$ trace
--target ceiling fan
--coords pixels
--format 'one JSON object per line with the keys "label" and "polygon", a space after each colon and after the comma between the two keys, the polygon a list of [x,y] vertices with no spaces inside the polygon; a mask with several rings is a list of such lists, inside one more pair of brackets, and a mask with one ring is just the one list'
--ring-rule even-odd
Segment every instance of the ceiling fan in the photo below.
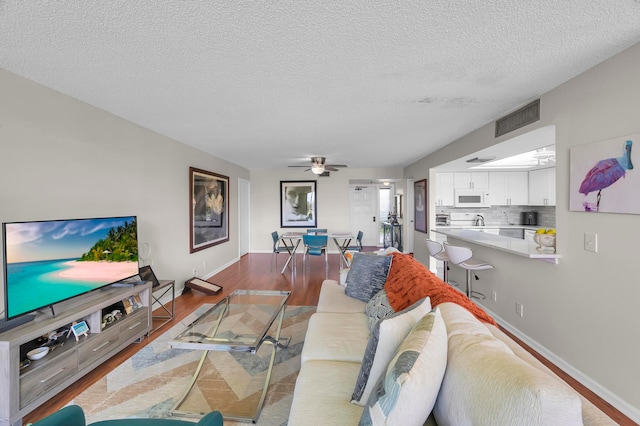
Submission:
{"label": "ceiling fan", "polygon": [[311,170],[314,174],[318,175],[322,175],[326,172],[331,171],[338,171],[338,168],[346,168],[348,165],[330,165],[325,163],[326,160],[325,157],[316,156],[311,158],[311,166],[293,165],[288,166],[291,167],[307,167],[306,171]]}

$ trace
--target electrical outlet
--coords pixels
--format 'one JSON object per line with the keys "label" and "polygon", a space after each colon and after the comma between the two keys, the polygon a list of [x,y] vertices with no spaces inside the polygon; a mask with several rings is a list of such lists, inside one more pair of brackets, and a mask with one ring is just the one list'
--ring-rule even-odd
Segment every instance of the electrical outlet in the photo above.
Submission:
{"label": "electrical outlet", "polygon": [[524,312],[523,311],[523,306],[521,303],[517,302],[516,303],[516,314],[521,317],[523,317]]}
{"label": "electrical outlet", "polygon": [[494,302],[497,302],[497,292],[494,290],[492,290],[491,293],[491,297]]}
{"label": "electrical outlet", "polygon": [[193,276],[196,277],[198,276],[198,270],[194,268],[192,272],[193,272]]}
{"label": "electrical outlet", "polygon": [[584,236],[584,250],[592,252],[597,253],[597,234],[593,233],[585,233]]}

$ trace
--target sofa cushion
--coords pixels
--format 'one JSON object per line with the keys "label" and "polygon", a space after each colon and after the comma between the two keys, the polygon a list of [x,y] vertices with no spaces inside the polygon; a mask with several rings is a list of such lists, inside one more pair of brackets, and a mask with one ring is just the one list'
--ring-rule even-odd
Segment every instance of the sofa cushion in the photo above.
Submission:
{"label": "sofa cushion", "polygon": [[322,284],[321,292],[320,293],[316,312],[351,313],[364,313],[365,311],[366,303],[362,301],[345,295],[345,287],[332,280],[325,280]]}
{"label": "sofa cushion", "polygon": [[445,283],[430,271],[426,267],[411,256],[400,253],[394,253],[392,262],[385,286],[384,286],[391,305],[395,311],[399,311],[425,297],[430,297],[432,306],[435,307],[442,303],[453,302],[462,306],[475,315],[479,320],[496,325],[495,321],[478,306],[462,293]]}
{"label": "sofa cushion", "polygon": [[420,426],[425,423],[434,405],[447,365],[447,331],[439,310],[435,309],[423,317],[414,327],[399,347],[386,370],[386,374],[381,377],[367,404],[360,420],[360,425],[386,425]]}
{"label": "sofa cushion", "polygon": [[399,346],[417,322],[431,310],[430,299],[426,298],[417,302],[404,310],[377,321],[370,335],[352,398],[352,402],[361,405],[366,404],[373,389],[384,372]]}
{"label": "sofa cushion", "polygon": [[355,253],[346,280],[346,289],[345,294],[356,299],[366,302],[384,287],[387,277],[392,259],[390,256],[378,256],[369,254]]}
{"label": "sofa cushion", "polygon": [[372,332],[378,321],[391,315],[395,312],[389,303],[385,289],[381,290],[368,301],[365,308],[365,312],[368,318],[369,330]]}
{"label": "sofa cushion", "polygon": [[[369,335],[367,324],[367,316],[363,313],[315,313],[310,317],[301,356],[301,364],[311,360],[320,360],[339,361],[360,363],[363,358]],[[354,381],[351,385],[352,389]]]}
{"label": "sofa cushion", "polygon": [[529,364],[515,355],[506,344],[493,336],[484,325],[457,304],[441,304],[440,309],[447,326],[449,351],[447,368],[434,409],[435,418],[440,426],[523,424],[523,419],[527,419],[526,425],[582,425],[581,404],[579,396],[564,383]]}
{"label": "sofa cushion", "polygon": [[310,361],[302,364],[294,389],[293,400],[288,422],[292,426],[333,426],[337,424],[356,425],[362,413],[363,407],[350,403],[350,395],[359,370],[359,363],[327,361]]}

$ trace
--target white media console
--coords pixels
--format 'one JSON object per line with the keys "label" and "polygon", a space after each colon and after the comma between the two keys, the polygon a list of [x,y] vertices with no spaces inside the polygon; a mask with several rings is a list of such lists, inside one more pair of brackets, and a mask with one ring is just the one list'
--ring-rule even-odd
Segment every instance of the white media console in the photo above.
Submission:
{"label": "white media console", "polygon": [[[108,287],[59,303],[55,305],[55,318],[48,308],[38,314],[34,320],[0,334],[0,426],[16,426],[22,424],[22,417],[30,412],[135,341],[140,341],[150,332],[152,324],[151,311],[151,281],[131,287]],[[78,341],[71,335],[64,343],[39,360],[31,361],[30,365],[21,369],[21,347],[29,344],[38,338],[68,325],[83,320],[87,322],[90,332],[87,336],[80,336]],[[137,294],[143,305],[102,328],[103,311],[117,303]]]}

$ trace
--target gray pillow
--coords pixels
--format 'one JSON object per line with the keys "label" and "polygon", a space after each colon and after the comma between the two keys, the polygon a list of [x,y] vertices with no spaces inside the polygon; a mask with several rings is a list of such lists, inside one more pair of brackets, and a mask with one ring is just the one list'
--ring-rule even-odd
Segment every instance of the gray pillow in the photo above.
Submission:
{"label": "gray pillow", "polygon": [[369,255],[360,253],[355,253],[346,279],[346,287],[345,294],[356,299],[367,302],[377,293],[383,288],[390,268],[392,257],[388,256]]}
{"label": "gray pillow", "polygon": [[392,314],[376,322],[375,326],[370,335],[352,397],[352,403],[362,405],[366,404],[380,377],[384,375],[387,367],[398,347],[419,320],[431,310],[430,298],[426,297],[401,311]]}
{"label": "gray pillow", "polygon": [[387,296],[386,292],[383,288],[369,300],[365,308],[365,312],[368,318],[368,323],[369,331],[372,332],[378,321],[389,316],[395,312],[391,306]]}

